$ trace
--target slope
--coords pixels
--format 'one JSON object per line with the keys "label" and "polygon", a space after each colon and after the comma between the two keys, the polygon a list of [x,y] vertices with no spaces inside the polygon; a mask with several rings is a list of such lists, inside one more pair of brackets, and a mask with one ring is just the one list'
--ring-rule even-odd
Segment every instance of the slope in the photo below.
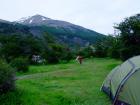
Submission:
{"label": "slope", "polygon": [[31,33],[35,35],[36,36],[40,36],[45,33],[48,32],[54,36],[59,42],[63,43],[67,43],[69,45],[75,45],[84,46],[89,44],[90,43],[96,43],[97,41],[102,39],[105,38],[105,35],[103,35],[92,30],[87,29],[83,27],[76,25],[73,24],[68,22],[57,20],[51,19],[41,15],[36,15],[29,17],[20,19],[19,21],[15,21],[18,23],[29,26],[30,28]]}

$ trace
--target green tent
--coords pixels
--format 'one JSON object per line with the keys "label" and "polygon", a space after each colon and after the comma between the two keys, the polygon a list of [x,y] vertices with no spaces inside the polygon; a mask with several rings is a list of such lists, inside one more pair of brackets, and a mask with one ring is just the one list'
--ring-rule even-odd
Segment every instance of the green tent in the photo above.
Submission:
{"label": "green tent", "polygon": [[113,105],[140,105],[140,56],[136,56],[126,61],[122,64],[114,68],[109,74],[106,78],[103,84],[101,89],[107,94],[108,94],[113,101]]}

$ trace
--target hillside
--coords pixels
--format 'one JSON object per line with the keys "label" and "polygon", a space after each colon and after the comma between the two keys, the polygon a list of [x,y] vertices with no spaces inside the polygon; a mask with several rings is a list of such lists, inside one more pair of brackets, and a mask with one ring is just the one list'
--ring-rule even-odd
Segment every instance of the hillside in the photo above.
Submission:
{"label": "hillside", "polygon": [[24,35],[29,35],[30,34],[31,35],[32,34],[29,29],[29,27],[19,24],[14,24],[11,22],[6,21],[4,20],[0,20],[0,34],[11,35],[17,34]]}
{"label": "hillside", "polygon": [[105,36],[101,34],[91,30],[85,28],[68,22],[58,20],[54,20],[40,15],[36,15],[29,17],[20,19],[20,20],[14,22],[19,23],[30,27],[30,32],[34,35],[39,37],[43,34],[47,32],[48,32],[54,36],[57,40],[59,42],[70,45],[74,46],[75,45],[84,46],[90,43],[95,43],[99,40],[103,39]]}
{"label": "hillside", "polygon": [[54,42],[56,42],[65,45],[69,47],[75,48],[76,47],[81,47],[86,46],[90,44],[95,44],[96,42],[101,40],[106,37],[106,36],[96,32],[74,24],[67,22],[58,20],[54,20],[40,15],[33,15],[35,16],[20,19],[19,21],[11,22],[4,20],[0,19],[0,34],[11,35],[25,35],[23,36],[29,35],[33,36],[42,40],[43,42],[44,38],[44,35],[49,35],[48,38],[51,36],[52,37],[53,37]]}

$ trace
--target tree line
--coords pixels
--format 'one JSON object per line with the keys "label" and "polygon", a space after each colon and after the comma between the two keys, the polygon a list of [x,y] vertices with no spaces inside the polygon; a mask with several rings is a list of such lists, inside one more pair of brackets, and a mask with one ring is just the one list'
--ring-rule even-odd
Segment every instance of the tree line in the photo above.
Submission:
{"label": "tree line", "polygon": [[136,14],[136,15],[126,18],[120,23],[115,25],[114,28],[115,28],[117,33],[114,35],[110,35],[105,39],[100,42],[98,42],[95,46],[96,52],[95,50],[95,55],[98,57],[107,57],[118,58],[122,60],[126,60],[131,57],[135,56],[140,55],[140,14]]}

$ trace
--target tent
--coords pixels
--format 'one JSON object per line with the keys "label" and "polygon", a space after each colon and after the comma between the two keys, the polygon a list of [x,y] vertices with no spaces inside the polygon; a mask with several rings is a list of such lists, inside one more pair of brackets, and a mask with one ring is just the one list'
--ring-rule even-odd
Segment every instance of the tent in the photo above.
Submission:
{"label": "tent", "polygon": [[104,81],[102,86],[101,89],[103,91],[107,94],[108,94],[111,99],[112,99],[113,103],[113,105],[140,105],[140,56],[136,56],[136,57],[131,58],[126,61],[122,64],[114,68],[108,75]]}

